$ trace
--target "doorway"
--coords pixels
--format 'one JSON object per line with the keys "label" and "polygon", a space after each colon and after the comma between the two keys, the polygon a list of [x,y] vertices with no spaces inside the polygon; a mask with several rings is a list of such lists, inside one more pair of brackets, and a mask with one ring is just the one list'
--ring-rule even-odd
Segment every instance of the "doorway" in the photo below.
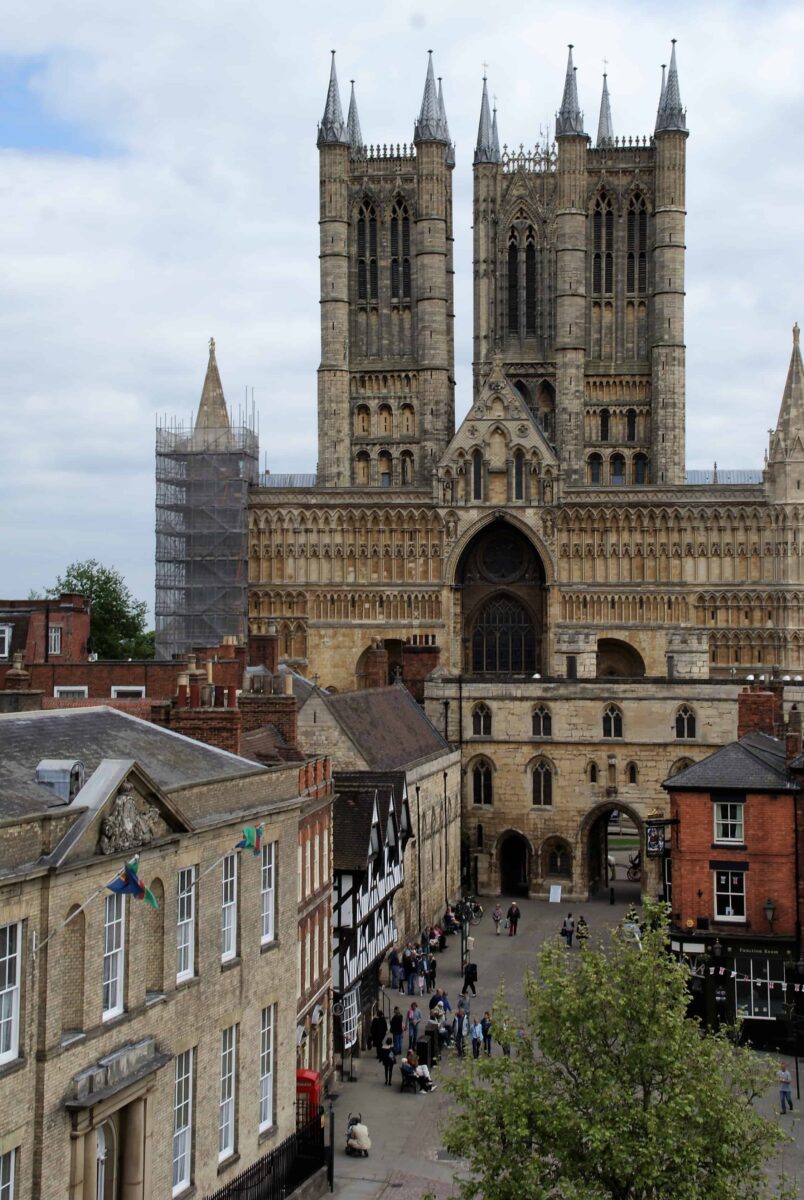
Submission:
{"label": "doorway", "polygon": [[530,859],[530,847],[526,838],[522,835],[512,831],[504,836],[500,843],[499,857],[500,892],[504,895],[525,896],[529,895]]}
{"label": "doorway", "polygon": [[641,903],[642,881],[642,856],[644,844],[642,823],[636,815],[612,803],[596,810],[590,817],[586,826],[586,865],[588,897],[609,901],[611,888],[617,903]]}

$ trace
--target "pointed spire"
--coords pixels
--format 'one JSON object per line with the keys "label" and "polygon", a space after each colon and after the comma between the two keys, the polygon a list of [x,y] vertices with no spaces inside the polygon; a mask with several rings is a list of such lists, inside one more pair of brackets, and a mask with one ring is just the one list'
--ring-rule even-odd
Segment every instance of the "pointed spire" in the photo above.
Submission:
{"label": "pointed spire", "polygon": [[671,58],[665,84],[663,76],[663,85],[656,125],[655,132],[668,131],[687,132],[686,115],[681,103],[675,50],[676,40],[673,38]]}
{"label": "pointed spire", "polygon": [[662,78],[659,102],[657,110],[657,116],[656,121],[657,127],[664,106],[666,91],[666,64],[662,63]]}
{"label": "pointed spire", "polygon": [[499,161],[499,153],[495,154],[493,129],[489,103],[486,77],[484,75],[481,103],[481,108],[476,147],[474,157],[474,163],[495,163]]}
{"label": "pointed spire", "polygon": [[438,109],[442,132],[447,144],[447,149],[445,153],[445,160],[448,165],[453,166],[455,165],[454,147],[451,141],[443,93],[442,77],[438,77]]}
{"label": "pointed spire", "polygon": [[804,367],[801,354],[799,325],[795,324],[793,328],[793,347],[776,429],[776,436],[781,435],[785,448],[791,448],[798,434],[804,439]]}
{"label": "pointed spire", "polygon": [[439,108],[439,102],[434,73],[432,57],[432,49],[428,53],[428,64],[422,103],[420,113],[414,129],[414,143],[425,141],[446,141],[443,131]]}
{"label": "pointed spire", "polygon": [[612,142],[614,137],[609,93],[607,83],[607,74],[603,73],[603,86],[596,144],[598,148]]}
{"label": "pointed spire", "polygon": [[363,142],[357,107],[354,88],[354,79],[351,82],[351,91],[347,122],[347,139],[352,149],[358,151],[362,151],[363,147]]}
{"label": "pointed spire", "polygon": [[335,64],[335,53],[333,49],[332,53],[330,78],[323,117],[319,127],[317,145],[347,142],[346,126],[343,117]]}
{"label": "pointed spire", "polygon": [[583,115],[579,107],[576,77],[572,53],[573,45],[569,44],[568,62],[561,108],[556,116],[556,136],[569,135],[585,136],[583,128]]}
{"label": "pointed spire", "polygon": [[214,338],[210,338],[208,365],[195,424],[195,432],[212,429],[219,431],[231,429],[220,376],[216,360]]}

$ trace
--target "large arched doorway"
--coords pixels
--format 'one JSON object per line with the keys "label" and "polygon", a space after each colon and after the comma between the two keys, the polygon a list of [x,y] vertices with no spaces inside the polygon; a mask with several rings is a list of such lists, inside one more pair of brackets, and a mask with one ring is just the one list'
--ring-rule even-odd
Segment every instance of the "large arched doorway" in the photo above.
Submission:
{"label": "large arched doorway", "polygon": [[529,892],[530,866],[530,847],[526,838],[515,831],[511,831],[501,837],[498,848],[500,891],[502,895],[527,896]]}
{"label": "large arched doorway", "polygon": [[542,671],[546,618],[546,591],[544,567],[535,549],[526,536],[504,519],[498,519],[482,530],[469,544],[461,557],[456,574],[456,584],[461,592],[463,623],[463,669],[468,675],[501,676],[527,676]]}
{"label": "large arched doorway", "polygon": [[612,802],[597,807],[586,819],[582,832],[582,842],[585,852],[586,881],[589,898],[608,900],[612,886],[617,903],[640,903],[644,868],[644,827],[641,818],[631,809]]}

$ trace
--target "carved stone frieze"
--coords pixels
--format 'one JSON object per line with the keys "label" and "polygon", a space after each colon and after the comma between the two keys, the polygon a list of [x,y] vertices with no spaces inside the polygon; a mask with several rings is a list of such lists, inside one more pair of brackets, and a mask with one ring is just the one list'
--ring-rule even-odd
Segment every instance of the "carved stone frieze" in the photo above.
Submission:
{"label": "carved stone frieze", "polygon": [[139,797],[132,785],[127,780],[120,787],[109,811],[102,821],[98,849],[100,853],[106,855],[140,848],[150,843],[167,830],[156,805],[150,805]]}

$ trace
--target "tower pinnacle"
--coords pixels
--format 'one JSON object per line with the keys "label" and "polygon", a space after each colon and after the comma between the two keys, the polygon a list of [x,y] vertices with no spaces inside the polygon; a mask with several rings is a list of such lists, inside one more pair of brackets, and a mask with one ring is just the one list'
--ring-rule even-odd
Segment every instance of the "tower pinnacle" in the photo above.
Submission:
{"label": "tower pinnacle", "polygon": [[672,131],[687,132],[686,115],[681,103],[675,50],[676,40],[673,38],[670,62],[665,84],[664,76],[655,130],[657,132]]}
{"label": "tower pinnacle", "polygon": [[351,148],[357,151],[361,151],[363,147],[363,140],[360,125],[354,89],[354,80],[351,80],[351,91],[347,122],[347,139]]}
{"label": "tower pinnacle", "polygon": [[498,163],[500,158],[498,147],[495,151],[494,129],[491,117],[486,79],[484,75],[481,103],[481,108],[477,140],[474,157],[475,163]]}
{"label": "tower pinnacle", "polygon": [[556,136],[571,135],[586,136],[583,129],[583,115],[579,107],[576,78],[572,55],[573,45],[569,44],[568,61],[561,107],[556,116]]}
{"label": "tower pinnacle", "polygon": [[777,438],[781,435],[784,447],[791,448],[797,435],[804,439],[804,365],[802,361],[800,342],[800,330],[797,322],[793,328],[793,345],[789,367],[775,432]]}
{"label": "tower pinnacle", "polygon": [[445,158],[448,165],[454,166],[455,162],[454,149],[451,141],[443,94],[442,78],[438,77],[438,107],[443,136],[447,143],[447,147]]}
{"label": "tower pinnacle", "polygon": [[335,64],[335,50],[332,54],[330,77],[324,112],[319,128],[317,141],[318,145],[343,143],[347,142],[346,126],[343,117]]}
{"label": "tower pinnacle", "polygon": [[612,142],[614,136],[609,94],[607,82],[607,74],[603,73],[603,86],[599,119],[596,146],[600,147]]}
{"label": "tower pinnacle", "polygon": [[209,339],[209,356],[207,369],[195,424],[195,432],[206,430],[230,430],[230,424],[220,376],[216,360],[214,337]]}
{"label": "tower pinnacle", "polygon": [[432,49],[428,53],[428,65],[420,114],[414,128],[414,143],[425,141],[446,141],[441,119],[439,101],[434,74],[432,55]]}

